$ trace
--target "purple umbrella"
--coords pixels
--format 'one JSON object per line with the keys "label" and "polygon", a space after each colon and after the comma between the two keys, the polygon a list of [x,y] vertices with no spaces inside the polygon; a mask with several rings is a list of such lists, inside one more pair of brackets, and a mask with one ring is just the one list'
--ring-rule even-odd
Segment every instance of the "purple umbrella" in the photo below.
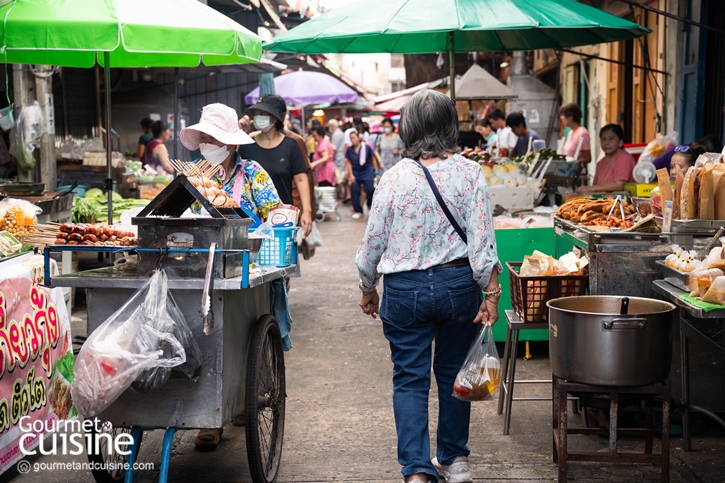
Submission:
{"label": "purple umbrella", "polygon": [[[294,106],[302,106],[310,104],[353,102],[358,99],[358,94],[345,84],[334,77],[321,73],[301,70],[279,76],[274,78],[274,85],[276,94],[284,98],[287,105]],[[245,96],[245,103],[251,105],[256,103],[259,97],[259,86]]]}

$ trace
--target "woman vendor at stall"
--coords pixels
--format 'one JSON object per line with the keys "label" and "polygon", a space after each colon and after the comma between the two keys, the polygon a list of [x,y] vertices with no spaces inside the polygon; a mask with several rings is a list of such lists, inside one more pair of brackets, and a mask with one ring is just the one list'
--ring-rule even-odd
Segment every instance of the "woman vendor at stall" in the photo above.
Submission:
{"label": "woman vendor at stall", "polygon": [[695,166],[696,161],[700,155],[706,153],[705,148],[697,145],[697,143],[687,144],[677,146],[674,148],[670,163],[670,178],[674,183],[678,172],[682,174],[683,179],[689,168]]}
{"label": "woman vendor at stall", "polygon": [[180,133],[180,140],[186,148],[193,151],[199,149],[202,155],[211,165],[221,165],[222,169],[217,175],[223,190],[238,204],[264,221],[267,217],[270,210],[281,203],[278,193],[267,172],[255,161],[241,159],[236,150],[241,145],[255,142],[243,130],[239,129],[236,111],[230,107],[220,103],[216,103],[205,106],[199,123],[183,129]]}
{"label": "woman vendor at stall", "polygon": [[[224,191],[246,211],[252,212],[262,220],[266,219],[270,210],[281,203],[278,193],[267,172],[255,161],[242,159],[236,151],[240,145],[255,143],[238,125],[238,117],[235,110],[221,103],[206,105],[202,111],[200,122],[184,129],[180,132],[180,138],[183,145],[191,151],[199,150],[206,160],[213,165],[221,165],[222,169],[218,177]],[[222,428],[200,430],[195,440],[195,447],[200,448],[215,449],[221,439]],[[283,338],[289,335],[289,327],[285,330],[280,323]],[[237,416],[234,424],[240,424],[244,417]]]}
{"label": "woman vendor at stall", "polygon": [[149,165],[155,168],[161,168],[169,173],[173,173],[174,169],[169,160],[169,153],[164,143],[171,138],[171,127],[166,123],[160,120],[153,123],[151,127],[153,137],[146,146],[142,158],[143,165]]}
{"label": "woman vendor at stall", "polygon": [[618,124],[609,124],[600,129],[600,145],[605,155],[597,162],[595,174],[592,186],[581,186],[577,188],[576,193],[583,194],[597,192],[610,192],[621,191],[625,182],[633,182],[632,171],[636,163],[632,155],[622,148],[624,135],[623,130]]}

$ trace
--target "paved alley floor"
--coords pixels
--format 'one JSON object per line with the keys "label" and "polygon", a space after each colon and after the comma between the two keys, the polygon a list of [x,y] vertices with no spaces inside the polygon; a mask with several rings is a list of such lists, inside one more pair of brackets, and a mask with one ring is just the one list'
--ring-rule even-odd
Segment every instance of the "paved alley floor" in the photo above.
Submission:
{"label": "paved alley floor", "polygon": [[[365,220],[351,220],[347,207],[341,205],[342,222],[327,221],[319,225],[325,244],[310,261],[302,261],[302,279],[292,279],[290,301],[294,322],[292,333],[293,349],[285,355],[288,398],[281,468],[277,481],[281,483],[331,482],[399,482],[401,474],[396,455],[396,439],[392,408],[391,364],[388,345],[383,336],[379,321],[363,315],[358,305],[360,295],[354,256],[364,232]],[[496,482],[539,482],[556,480],[557,468],[551,459],[551,402],[514,402],[510,436],[502,436],[503,416],[497,415],[495,401],[473,403],[470,441],[472,473],[475,481]],[[222,443],[214,452],[201,453],[194,450],[195,431],[180,431],[175,438],[169,481],[201,483],[251,482],[246,455],[244,428],[225,427]],[[670,482],[725,483],[725,432],[708,421],[709,431],[693,438],[693,452],[683,453],[681,438],[672,438]],[[570,463],[569,480],[584,482],[660,482],[660,469],[647,465],[625,465]],[[0,477],[0,482],[79,483],[95,481],[89,473],[73,471],[33,472],[23,476],[12,470]],[[161,431],[145,433],[138,461],[155,463],[156,470],[138,472],[134,481],[157,481],[160,463]],[[546,343],[534,346],[534,359],[519,362],[518,379],[540,379],[550,377]],[[596,436],[570,437],[570,447],[596,451],[607,451],[607,440]],[[516,396],[549,396],[552,390],[546,386],[518,386]],[[85,461],[85,455],[75,456],[44,456],[29,462]],[[74,314],[73,335],[85,333],[84,312]],[[623,450],[642,450],[643,441],[625,438],[620,442]],[[437,402],[434,389],[431,393],[431,433],[435,437]],[[572,424],[582,424],[578,416],[571,416]],[[655,451],[659,451],[659,440],[655,441]]]}

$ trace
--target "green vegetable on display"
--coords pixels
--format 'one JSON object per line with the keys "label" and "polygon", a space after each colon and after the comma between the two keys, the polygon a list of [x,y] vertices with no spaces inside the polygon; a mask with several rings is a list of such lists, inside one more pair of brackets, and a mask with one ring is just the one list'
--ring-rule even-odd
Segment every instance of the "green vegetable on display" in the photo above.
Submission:
{"label": "green vegetable on display", "polygon": [[[75,197],[73,201],[72,220],[75,223],[83,223],[92,222],[109,223],[108,216],[108,202],[107,195],[101,190],[97,188],[92,188],[87,191],[85,197]],[[140,207],[145,207],[149,202],[149,200],[132,199],[124,199],[121,195],[116,192],[112,192],[113,206],[113,219],[112,223],[120,221],[120,217],[123,212],[129,209]]]}

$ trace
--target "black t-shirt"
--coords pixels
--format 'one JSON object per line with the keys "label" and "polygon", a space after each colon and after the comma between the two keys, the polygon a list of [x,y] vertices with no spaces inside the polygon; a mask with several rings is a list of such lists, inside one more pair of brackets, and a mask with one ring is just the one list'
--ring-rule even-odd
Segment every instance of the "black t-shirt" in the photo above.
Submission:
{"label": "black t-shirt", "polygon": [[297,142],[291,138],[285,137],[277,147],[270,149],[261,148],[257,143],[241,145],[238,151],[242,158],[256,161],[266,170],[275,186],[282,202],[286,204],[293,204],[292,193],[292,180],[295,175],[307,172],[306,164]]}

